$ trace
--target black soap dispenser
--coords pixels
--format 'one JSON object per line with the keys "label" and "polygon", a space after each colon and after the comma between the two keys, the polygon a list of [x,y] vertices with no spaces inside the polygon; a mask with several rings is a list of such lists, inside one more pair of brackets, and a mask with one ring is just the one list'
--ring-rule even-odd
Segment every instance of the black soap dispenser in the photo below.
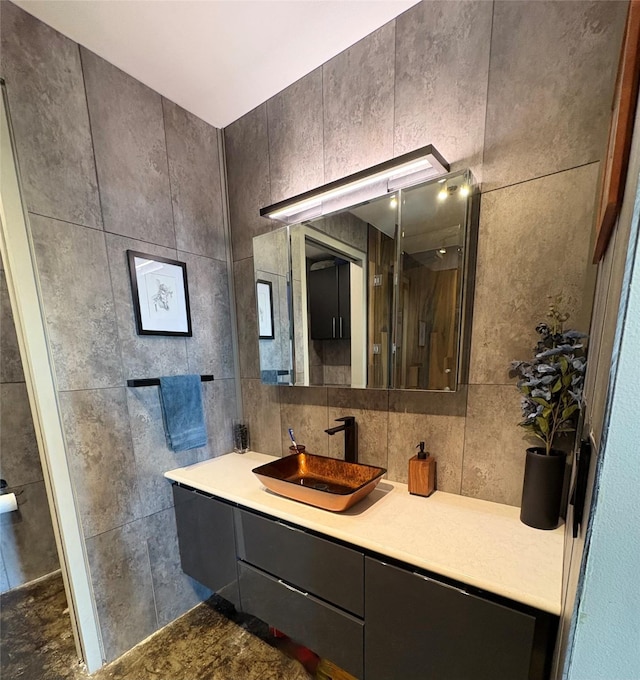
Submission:
{"label": "black soap dispenser", "polygon": [[436,473],[436,461],[425,449],[425,442],[421,441],[416,448],[419,448],[419,452],[409,460],[408,483],[409,493],[422,496],[430,496],[435,489]]}

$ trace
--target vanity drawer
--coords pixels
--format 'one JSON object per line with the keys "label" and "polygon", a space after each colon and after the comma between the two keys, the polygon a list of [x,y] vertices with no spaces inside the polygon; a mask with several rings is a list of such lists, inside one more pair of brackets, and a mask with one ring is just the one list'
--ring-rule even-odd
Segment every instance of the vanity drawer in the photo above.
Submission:
{"label": "vanity drawer", "polygon": [[362,617],[364,613],[364,559],[362,553],[317,537],[297,528],[236,508],[236,528],[238,544],[238,554],[241,559],[302,589]]}
{"label": "vanity drawer", "polygon": [[363,652],[364,622],[241,561],[238,564],[242,610],[259,618],[341,667],[358,678],[363,678]]}

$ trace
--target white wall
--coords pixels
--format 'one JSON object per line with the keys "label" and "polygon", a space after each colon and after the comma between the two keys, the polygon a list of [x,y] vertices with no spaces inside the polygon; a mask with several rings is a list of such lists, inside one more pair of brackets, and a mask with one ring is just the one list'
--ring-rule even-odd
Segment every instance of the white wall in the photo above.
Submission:
{"label": "white wall", "polygon": [[640,564],[640,422],[638,415],[640,404],[640,259],[638,251],[638,222],[640,218],[640,189],[636,196],[627,269],[625,273],[626,309],[623,295],[618,333],[620,337],[619,352],[617,358],[614,349],[613,366],[617,365],[613,379],[608,426],[603,433],[602,461],[598,494],[592,521],[590,543],[581,587],[566,677],[570,680],[637,680],[640,676],[640,587],[638,583],[638,568]]}

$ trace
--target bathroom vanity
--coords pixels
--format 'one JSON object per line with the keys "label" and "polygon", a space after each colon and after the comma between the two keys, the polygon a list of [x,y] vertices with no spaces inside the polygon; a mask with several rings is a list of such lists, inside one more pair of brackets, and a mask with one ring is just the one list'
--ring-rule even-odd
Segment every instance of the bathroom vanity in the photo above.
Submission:
{"label": "bathroom vanity", "polygon": [[165,473],[173,484],[182,570],[247,612],[259,617],[363,680],[449,678],[536,680],[548,677],[561,600],[563,529],[544,533],[520,524],[517,508],[436,491],[429,499],[409,495],[406,485],[384,480],[368,497],[344,513],[332,513],[269,493],[252,473],[252,469],[275,458],[254,452],[225,456]]}

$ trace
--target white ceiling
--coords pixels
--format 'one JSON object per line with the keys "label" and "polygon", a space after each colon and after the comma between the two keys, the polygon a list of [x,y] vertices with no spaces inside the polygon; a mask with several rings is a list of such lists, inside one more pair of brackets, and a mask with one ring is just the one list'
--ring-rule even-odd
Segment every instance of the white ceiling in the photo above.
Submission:
{"label": "white ceiling", "polygon": [[176,103],[217,127],[224,127],[419,1],[417,0],[13,0],[16,4],[67,36],[86,47]]}

